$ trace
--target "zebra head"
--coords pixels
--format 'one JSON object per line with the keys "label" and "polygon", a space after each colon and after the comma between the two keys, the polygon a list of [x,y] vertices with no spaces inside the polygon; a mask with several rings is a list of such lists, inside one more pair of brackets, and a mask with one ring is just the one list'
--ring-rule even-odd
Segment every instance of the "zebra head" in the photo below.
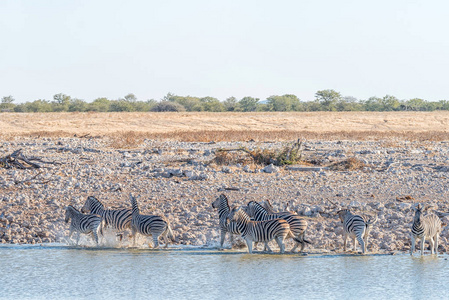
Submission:
{"label": "zebra head", "polygon": [[422,213],[427,209],[427,207],[423,208],[423,207],[419,202],[416,206],[416,203],[413,208],[415,210],[414,221],[416,222],[420,222]]}
{"label": "zebra head", "polygon": [[90,213],[94,204],[100,202],[93,196],[88,196],[85,202],[85,203],[81,209],[81,212],[84,213]]}
{"label": "zebra head", "polygon": [[67,206],[65,213],[65,222],[68,223],[72,217],[74,212],[77,212],[76,207],[75,209],[72,205],[68,205],[70,206]]}
{"label": "zebra head", "polygon": [[269,201],[271,200],[266,200],[262,202],[262,206],[267,210],[267,212],[271,213],[275,213],[274,208],[271,202]]}
{"label": "zebra head", "polygon": [[243,208],[244,212],[251,217],[255,217],[260,211],[266,212],[266,210],[258,203],[254,201],[249,201],[251,202],[248,202],[247,206]]}
{"label": "zebra head", "polygon": [[225,194],[221,194],[220,196],[216,198],[216,200],[212,203],[212,207],[215,209],[217,209],[224,205],[226,205],[229,209],[229,204],[228,199]]}
{"label": "zebra head", "polygon": [[237,222],[242,220],[246,220],[248,221],[250,220],[250,216],[244,211],[243,207],[232,207],[232,208],[230,211],[228,216],[227,217],[227,222]]}
{"label": "zebra head", "polygon": [[340,219],[341,223],[343,223],[347,216],[350,215],[351,215],[350,209],[342,209],[338,211],[336,212],[338,213],[336,213]]}

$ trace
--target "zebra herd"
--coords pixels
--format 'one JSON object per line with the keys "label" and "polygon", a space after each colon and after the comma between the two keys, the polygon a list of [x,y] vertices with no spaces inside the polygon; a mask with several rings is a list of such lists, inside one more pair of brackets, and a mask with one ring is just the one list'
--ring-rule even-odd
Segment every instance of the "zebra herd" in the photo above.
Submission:
{"label": "zebra herd", "polygon": [[[226,233],[230,233],[231,245],[233,244],[233,235],[238,234],[245,240],[249,253],[253,253],[253,241],[256,249],[258,243],[264,243],[264,251],[271,251],[267,243],[275,239],[280,249],[280,254],[285,252],[285,240],[291,238],[296,243],[290,252],[294,252],[300,246],[300,252],[304,251],[305,245],[310,243],[305,237],[308,224],[307,219],[289,211],[275,212],[269,201],[261,203],[250,201],[246,206],[230,207],[227,195],[221,194],[212,203],[212,207],[218,211],[220,235],[220,248],[223,249]],[[121,241],[124,230],[131,230],[133,241],[132,245],[135,246],[137,233],[152,237],[154,249],[159,246],[159,237],[163,238],[166,248],[170,242],[176,242],[174,234],[168,222],[161,216],[140,214],[136,198],[130,195],[132,209],[109,210],[95,197],[89,195],[80,211],[70,205],[66,208],[65,223],[70,221],[69,234],[69,241],[73,233],[77,231],[76,245],[78,245],[81,233],[91,235],[94,241],[98,244],[104,228],[109,227],[116,231]],[[438,239],[444,225],[437,215],[431,213],[423,216],[424,211],[429,210],[430,206],[423,207],[419,204],[414,206],[415,213],[411,231],[411,245],[410,254],[413,255],[416,239],[421,239],[421,255],[423,254],[425,241],[430,240],[431,254],[438,253]],[[373,219],[363,216],[354,214],[348,209],[340,209],[336,213],[343,226],[343,250],[346,252],[347,238],[353,238],[354,253],[359,242],[363,254],[367,253],[368,237],[371,229],[378,220],[377,214]]]}
{"label": "zebra herd", "polygon": [[131,229],[133,240],[133,246],[135,246],[137,233],[147,236],[152,236],[153,240],[153,245],[156,249],[159,245],[159,236],[163,237],[165,244],[167,248],[170,239],[172,242],[176,242],[173,232],[169,224],[163,217],[155,215],[144,215],[140,213],[136,199],[130,194],[132,209],[111,210],[105,209],[103,204],[99,200],[92,196],[88,197],[80,212],[71,205],[66,208],[65,222],[68,223],[70,220],[69,235],[69,240],[74,231],[78,232],[76,243],[78,245],[80,233],[91,235],[98,246],[99,240],[99,234],[103,235],[103,227],[109,227],[117,231],[121,240],[123,236],[120,232]]}

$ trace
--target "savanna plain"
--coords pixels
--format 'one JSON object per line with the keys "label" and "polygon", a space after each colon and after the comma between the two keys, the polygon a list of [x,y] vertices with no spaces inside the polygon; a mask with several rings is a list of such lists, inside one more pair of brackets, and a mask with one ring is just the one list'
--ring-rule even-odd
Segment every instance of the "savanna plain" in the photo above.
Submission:
{"label": "savanna plain", "polygon": [[[210,205],[219,195],[225,194],[232,205],[245,205],[250,201],[270,201],[276,210],[292,210],[304,217],[308,223],[306,239],[311,242],[304,251],[318,253],[339,253],[343,251],[342,226],[335,213],[339,208],[350,208],[356,213],[379,218],[370,233],[368,253],[394,253],[410,251],[410,230],[413,219],[413,204],[431,205],[436,212],[449,212],[449,112],[386,112],[246,113],[190,113],[0,113],[0,158],[4,158],[20,149],[23,156],[36,162],[40,167],[22,169],[0,165],[0,243],[29,244],[55,242],[67,243],[68,225],[64,221],[65,208],[70,204],[80,209],[88,196],[93,195],[109,208],[131,208],[129,193],[137,197],[141,213],[163,215],[170,224],[176,236],[175,244],[214,247],[219,245],[220,235],[217,212]],[[439,252],[444,253],[449,250],[449,232],[445,226],[441,234]],[[297,155],[281,164],[275,159],[295,147]],[[256,154],[269,155],[272,159],[264,162],[254,160]],[[235,238],[233,247],[246,247],[241,239]],[[129,242],[126,236],[117,246],[127,246]],[[86,237],[82,242],[89,246],[90,240]],[[288,241],[287,251],[294,245]],[[228,236],[225,246],[230,247]],[[272,248],[279,251],[274,242]]]}

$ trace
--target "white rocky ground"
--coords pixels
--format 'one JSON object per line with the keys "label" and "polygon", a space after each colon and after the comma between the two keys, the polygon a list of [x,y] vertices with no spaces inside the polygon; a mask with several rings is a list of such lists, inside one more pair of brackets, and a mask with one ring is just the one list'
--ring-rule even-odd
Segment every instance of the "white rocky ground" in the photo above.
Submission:
{"label": "white rocky ground", "polygon": [[[232,205],[242,205],[251,200],[269,200],[282,211],[288,203],[288,208],[308,217],[309,226],[306,236],[313,244],[307,247],[307,251],[342,251],[342,226],[335,216],[335,202],[341,207],[351,207],[358,213],[377,214],[379,218],[370,235],[369,251],[408,251],[410,246],[409,232],[413,216],[413,201],[434,205],[440,211],[449,212],[449,189],[449,150],[447,142],[369,141],[307,141],[304,152],[305,158],[320,163],[321,168],[305,169],[297,166],[276,168],[251,165],[231,165],[219,166],[207,163],[215,157],[214,152],[220,148],[256,147],[270,149],[283,146],[283,143],[261,142],[242,142],[192,143],[148,140],[138,149],[111,149],[106,139],[60,138],[47,138],[33,139],[22,138],[12,141],[2,141],[0,145],[0,158],[21,148],[27,157],[37,157],[57,164],[42,164],[46,168],[26,170],[0,168],[0,243],[31,243],[64,242],[68,232],[68,225],[64,223],[64,209],[69,204],[81,208],[87,196],[94,195],[109,208],[130,208],[129,192],[137,196],[142,213],[164,215],[172,226],[180,245],[217,246],[219,241],[218,214],[210,207],[213,201],[221,192],[227,195]],[[327,165],[344,160],[354,156],[367,166],[355,171],[325,169]],[[444,228],[440,241],[440,252],[449,250],[448,229]]]}

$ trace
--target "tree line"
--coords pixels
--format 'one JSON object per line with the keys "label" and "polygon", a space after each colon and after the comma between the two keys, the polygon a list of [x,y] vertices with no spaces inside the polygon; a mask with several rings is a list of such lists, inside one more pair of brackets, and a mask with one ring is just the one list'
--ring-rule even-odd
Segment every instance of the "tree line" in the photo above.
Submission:
{"label": "tree line", "polygon": [[273,95],[262,101],[258,98],[248,96],[241,99],[230,97],[222,101],[212,97],[180,96],[170,93],[159,100],[152,99],[144,101],[138,100],[135,95],[131,93],[121,98],[113,100],[102,97],[89,102],[61,93],[54,95],[52,100],[40,99],[19,104],[15,104],[14,96],[6,96],[1,99],[0,106],[0,112],[124,112],[164,112],[168,111],[177,112],[189,111],[196,112],[204,111],[213,112],[227,112],[284,111],[300,111],[304,112],[319,111],[424,111],[449,110],[449,100],[429,101],[418,98],[400,100],[393,96],[387,95],[383,97],[371,97],[365,100],[360,100],[351,96],[343,96],[335,90],[329,89],[315,92],[315,99],[311,101],[302,101],[296,96],[292,94],[278,95]]}

